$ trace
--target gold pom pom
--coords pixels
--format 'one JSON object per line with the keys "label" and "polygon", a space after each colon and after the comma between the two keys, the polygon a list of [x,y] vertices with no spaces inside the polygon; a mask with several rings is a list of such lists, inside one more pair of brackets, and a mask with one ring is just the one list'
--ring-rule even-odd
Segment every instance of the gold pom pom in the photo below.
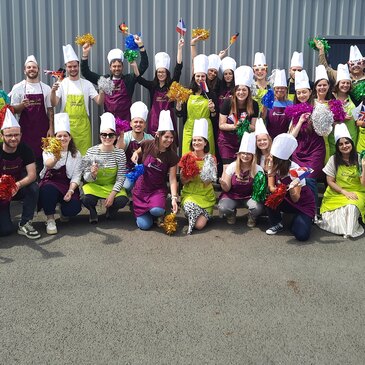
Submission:
{"label": "gold pom pom", "polygon": [[204,40],[208,39],[210,35],[210,31],[205,29],[199,28],[197,28],[192,30],[192,38],[197,38],[198,36],[200,40]]}
{"label": "gold pom pom", "polygon": [[166,215],[162,224],[161,225],[163,228],[166,234],[171,235],[176,232],[177,228],[176,214],[172,213],[171,213],[167,215]]}
{"label": "gold pom pom", "polygon": [[61,157],[61,153],[62,147],[61,141],[54,137],[49,137],[45,138],[42,138],[42,149],[46,152],[52,153],[56,158],[58,161]]}
{"label": "gold pom pom", "polygon": [[186,88],[179,84],[178,82],[174,81],[171,85],[168,92],[167,91],[167,96],[169,99],[169,101],[177,101],[183,103],[188,101],[189,97],[192,93],[192,90]]}
{"label": "gold pom pom", "polygon": [[88,33],[81,36],[77,36],[75,39],[75,43],[80,46],[82,46],[87,43],[91,46],[95,44],[96,43],[95,39],[91,33]]}

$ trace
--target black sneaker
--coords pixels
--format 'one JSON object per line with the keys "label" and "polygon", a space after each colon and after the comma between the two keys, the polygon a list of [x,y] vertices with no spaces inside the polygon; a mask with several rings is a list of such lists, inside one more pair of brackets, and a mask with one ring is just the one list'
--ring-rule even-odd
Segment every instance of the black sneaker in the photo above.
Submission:
{"label": "black sneaker", "polygon": [[279,223],[273,226],[266,230],[266,234],[270,235],[274,235],[279,232],[283,230],[283,225],[280,221]]}
{"label": "black sneaker", "polygon": [[106,213],[105,215],[106,219],[108,219],[112,220],[116,218],[118,211],[118,209],[117,208],[113,208],[111,207],[106,209]]}
{"label": "black sneaker", "polygon": [[91,207],[89,211],[90,213],[89,218],[89,222],[93,224],[99,223],[98,222],[98,215],[95,207]]}
{"label": "black sneaker", "polygon": [[30,221],[29,221],[24,224],[25,225],[20,225],[20,223],[19,222],[18,229],[18,234],[23,235],[30,239],[37,239],[41,237],[40,233],[36,230],[35,230]]}

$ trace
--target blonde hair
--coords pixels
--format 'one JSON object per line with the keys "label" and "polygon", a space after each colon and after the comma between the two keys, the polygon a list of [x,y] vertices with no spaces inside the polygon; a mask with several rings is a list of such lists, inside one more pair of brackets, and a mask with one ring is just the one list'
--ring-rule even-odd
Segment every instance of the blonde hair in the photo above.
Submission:
{"label": "blonde hair", "polygon": [[[257,171],[256,170],[257,161],[255,155],[250,153],[251,157],[252,155],[251,165],[249,169],[250,173],[250,175],[253,179],[255,176]],[[237,153],[236,164],[236,169],[235,171],[236,177],[239,177],[241,173],[242,169],[242,161],[240,158],[240,153],[242,153],[243,152],[239,152]]]}

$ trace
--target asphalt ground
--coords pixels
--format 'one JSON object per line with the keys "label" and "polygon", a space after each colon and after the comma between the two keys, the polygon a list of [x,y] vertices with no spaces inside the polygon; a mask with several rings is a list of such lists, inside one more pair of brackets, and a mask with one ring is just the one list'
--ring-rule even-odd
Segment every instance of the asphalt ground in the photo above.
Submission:
{"label": "asphalt ground", "polygon": [[86,210],[66,224],[58,222],[59,234],[50,237],[45,233],[44,216],[40,213],[35,219],[35,227],[41,231],[43,237],[33,241],[16,234],[0,239],[0,364],[365,364],[365,238],[347,239],[324,232],[314,226],[311,240],[305,244],[295,241],[287,231],[271,237],[265,234],[269,222],[263,217],[253,229],[246,228],[245,210],[239,210],[236,225],[230,226],[219,218],[213,219],[203,231],[187,236],[182,233],[186,221],[180,211],[178,218],[179,228],[175,235],[167,237],[158,226],[147,232],[138,230],[129,209],[119,211],[116,221],[108,221],[102,214],[97,225],[89,224]]}

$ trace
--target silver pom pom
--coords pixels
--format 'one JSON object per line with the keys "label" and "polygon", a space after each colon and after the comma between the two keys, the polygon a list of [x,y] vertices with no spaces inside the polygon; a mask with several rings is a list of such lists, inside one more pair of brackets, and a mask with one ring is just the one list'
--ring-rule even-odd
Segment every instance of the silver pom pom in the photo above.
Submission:
{"label": "silver pom pom", "polygon": [[273,69],[270,76],[268,78],[268,82],[272,89],[273,87],[274,89],[275,78],[276,72],[279,70],[277,69]]}
{"label": "silver pom pom", "polygon": [[327,136],[331,133],[334,120],[333,115],[329,108],[325,105],[317,103],[311,116],[311,118],[313,125],[314,131],[320,136]]}
{"label": "silver pom pom", "polygon": [[96,163],[99,167],[100,168],[104,167],[106,161],[102,158],[94,156],[85,156],[82,158],[81,167],[82,171],[86,170],[91,168],[92,164]]}
{"label": "silver pom pom", "polygon": [[251,93],[252,97],[256,96],[258,91],[256,90],[258,90],[256,82],[253,82],[250,88]]}
{"label": "silver pom pom", "polygon": [[216,181],[217,177],[217,168],[216,163],[212,155],[211,154],[207,154],[204,158],[204,164],[200,173],[200,177],[201,179],[204,183],[208,183]]}
{"label": "silver pom pom", "polygon": [[114,85],[113,81],[109,78],[104,78],[106,77],[101,76],[98,81],[98,86],[99,90],[105,91],[103,92],[108,95],[112,95],[113,89],[114,91]]}

